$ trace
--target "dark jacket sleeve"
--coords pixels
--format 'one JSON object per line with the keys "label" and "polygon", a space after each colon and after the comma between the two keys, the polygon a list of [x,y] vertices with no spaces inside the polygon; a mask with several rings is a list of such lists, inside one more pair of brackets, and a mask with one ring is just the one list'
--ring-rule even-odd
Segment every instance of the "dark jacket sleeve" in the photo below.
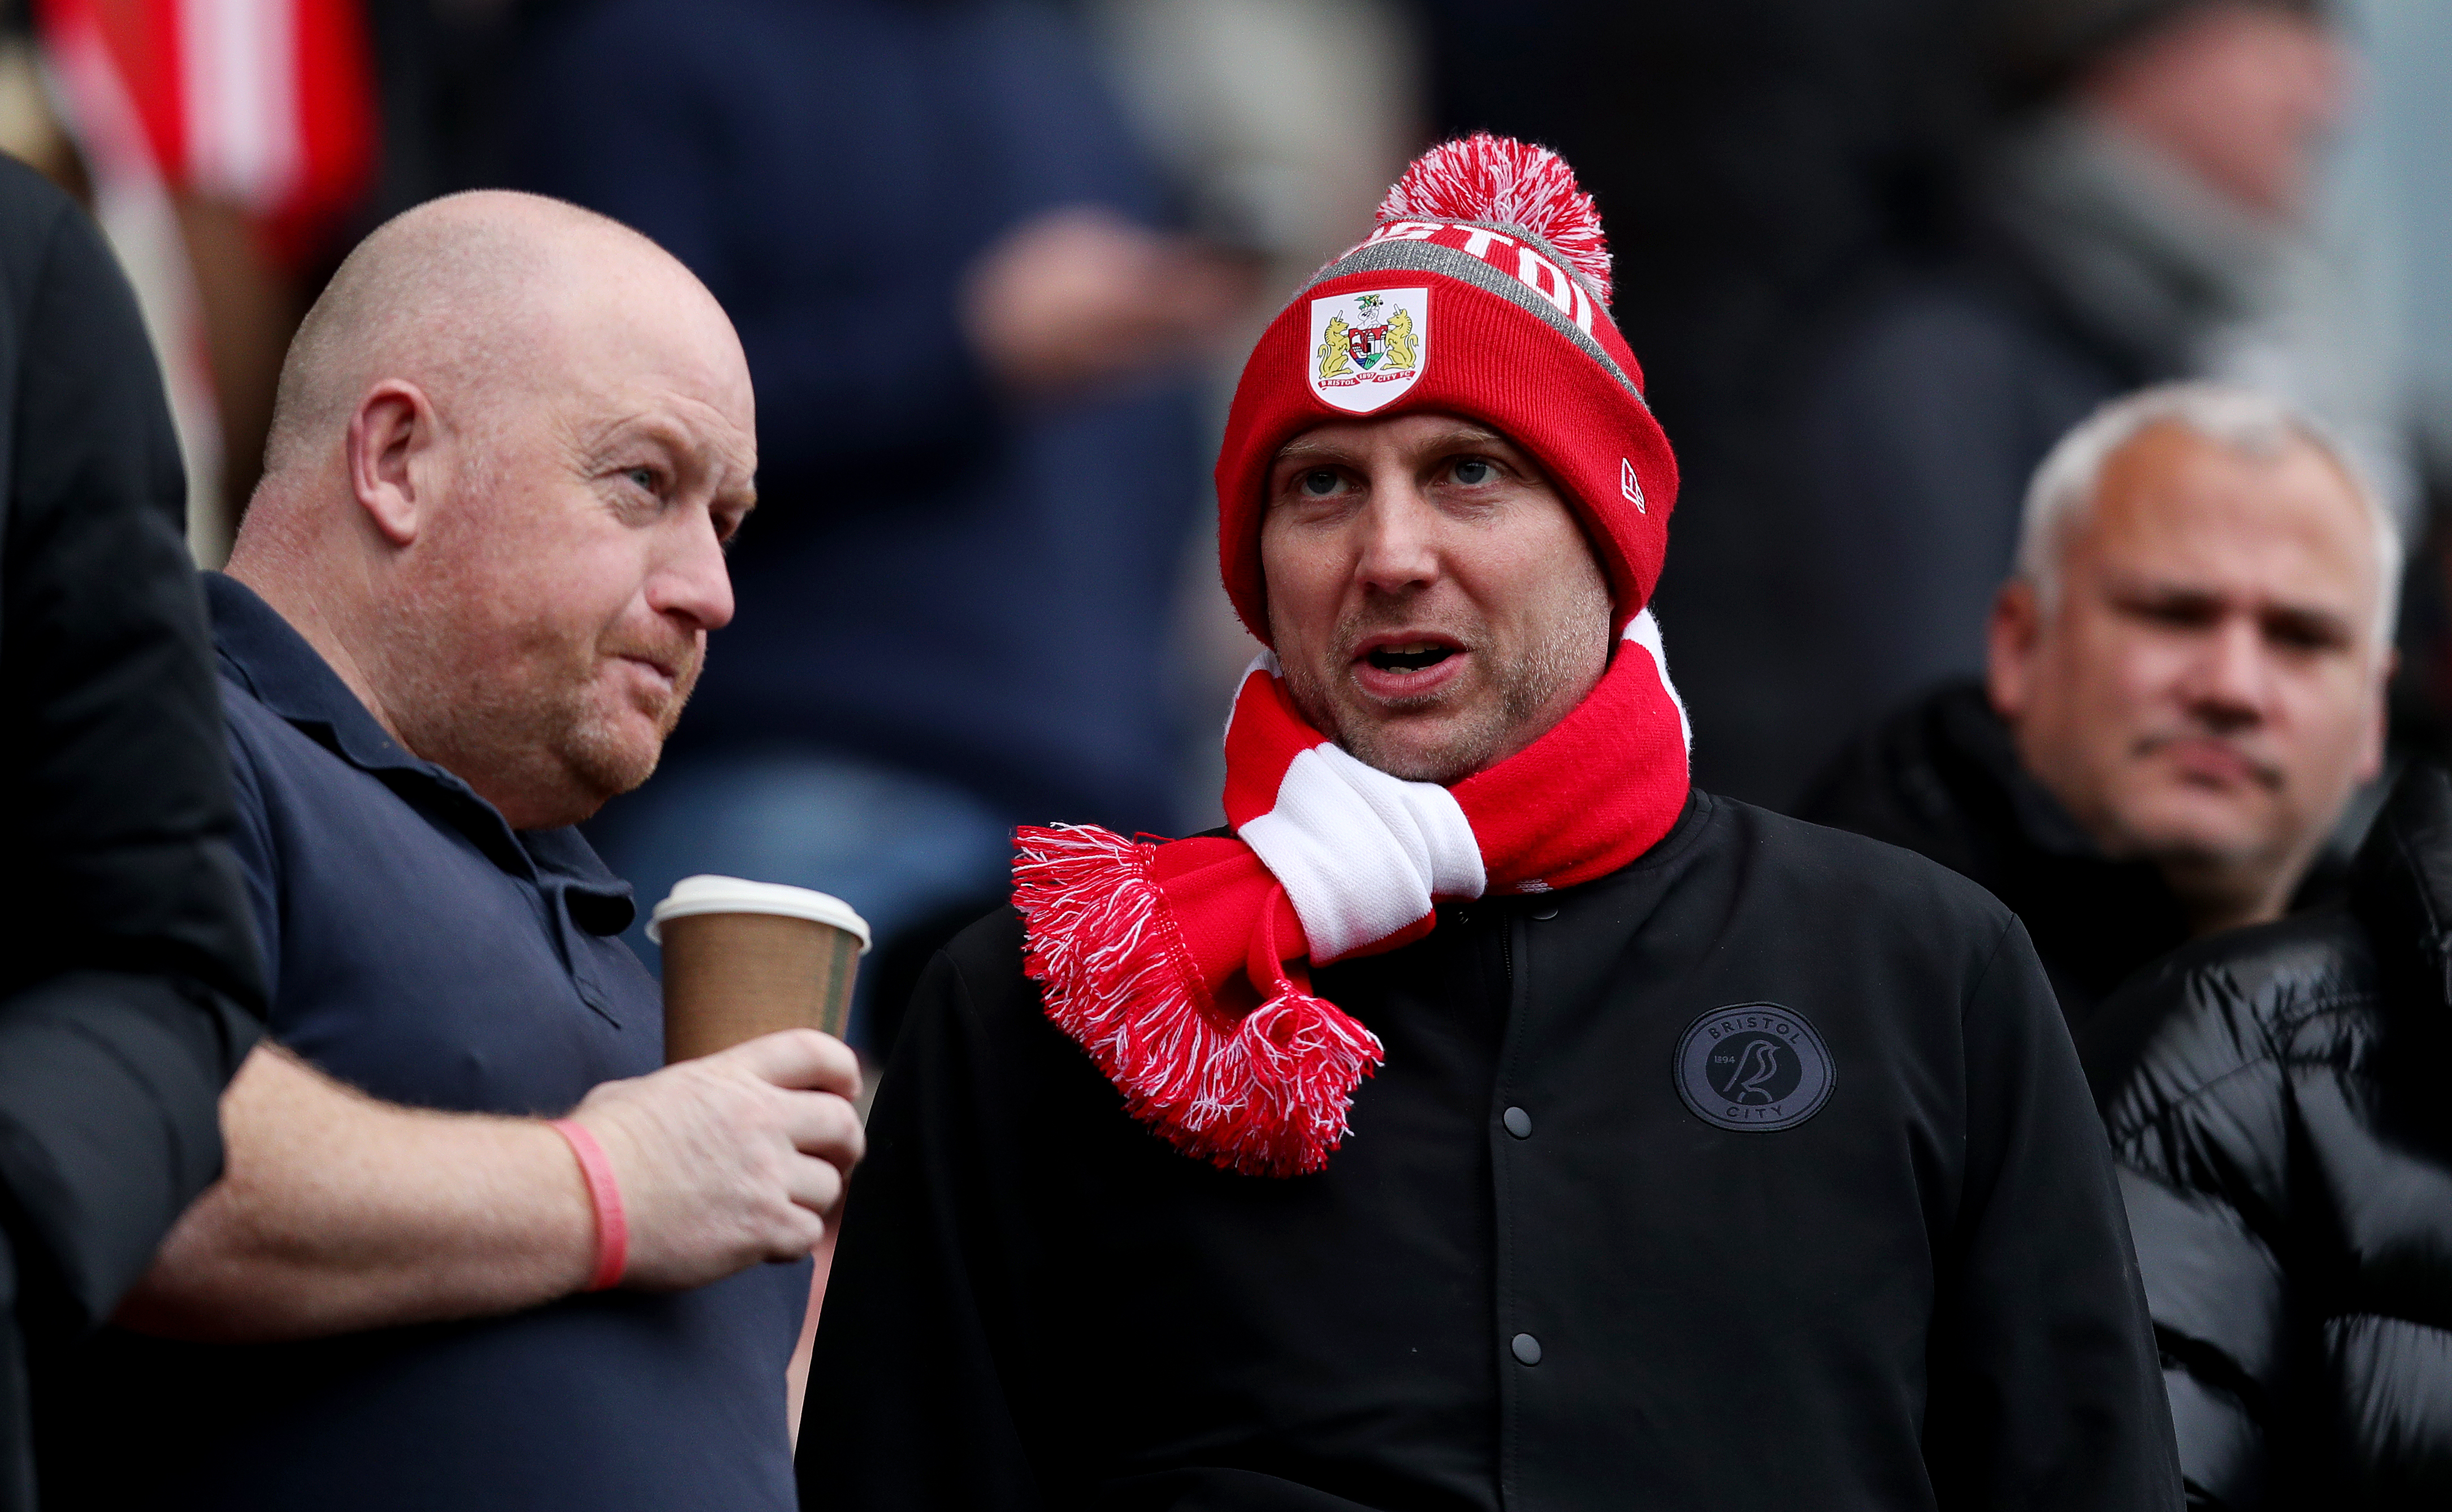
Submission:
{"label": "dark jacket sleeve", "polygon": [[107,1316],[181,1211],[221,1170],[218,1095],[253,1041],[264,1008],[259,960],[228,837],[233,814],[221,716],[201,596],[185,544],[183,476],[155,359],[127,285],[93,225],[57,191],[16,164],[0,162],[0,277],[6,277],[7,521],[0,576],[0,677],[9,690],[0,850],[10,896],[0,922],[0,1180],[29,1321],[75,1330]]}
{"label": "dark jacket sleeve", "polygon": [[869,1154],[853,1180],[809,1374],[797,1462],[803,1508],[927,1512],[1033,1512],[1043,1503],[1010,1405],[999,1355],[1010,1345],[1011,1303],[1027,1251],[1018,1246],[1027,1197],[1020,1166],[1035,1155],[992,1132],[1011,1126],[970,986],[949,955],[939,952],[922,978],[869,1124]]}
{"label": "dark jacket sleeve", "polygon": [[2283,1259],[2266,1240],[2274,1215],[2288,1212],[2289,1152],[2302,1146],[2292,1128],[2284,1066],[2247,1008],[2260,995],[2217,966],[2180,960],[2141,977],[2105,1007],[2102,1031],[2088,1033],[2088,1066],[2097,1073],[2161,1355],[2191,1505],[2221,1507],[2260,1505],[2270,1482],[2273,1405],[2284,1396],[2290,1299]]}
{"label": "dark jacket sleeve", "polygon": [[2176,1459],[2145,1301],[2106,1144],[2055,999],[2022,925],[2011,922],[1964,1010],[1967,1124],[1964,1175],[1951,1254],[1945,1256],[1933,1339],[1927,1450],[1943,1507],[2169,1510],[2182,1503]]}

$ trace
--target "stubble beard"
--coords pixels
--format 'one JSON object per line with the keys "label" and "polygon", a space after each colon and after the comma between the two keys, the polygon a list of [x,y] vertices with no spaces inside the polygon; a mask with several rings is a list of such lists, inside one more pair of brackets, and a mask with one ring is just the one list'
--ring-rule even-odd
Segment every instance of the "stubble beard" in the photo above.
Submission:
{"label": "stubble beard", "polygon": [[2286,889],[2323,843],[2323,831],[2289,810],[2276,794],[2266,813],[2243,815],[2237,824],[2208,832],[2206,827],[2138,821],[2124,813],[2112,820],[2110,842],[2102,847],[2116,859],[2146,861],[2158,869],[2193,918],[2225,919],[2256,911],[2278,889]]}
{"label": "stubble beard", "polygon": [[[2161,874],[2196,927],[2235,924],[2259,911],[2275,890],[2291,885],[2323,842],[2322,828],[2311,831],[2284,800],[2285,773],[2268,759],[2246,753],[2271,806],[2260,814],[2247,803],[2233,824],[2205,825],[2156,812],[2121,780],[2130,773],[2101,774],[2050,767],[2048,755],[2037,755],[2022,745],[2019,754],[2108,860],[2147,864]],[[2125,763],[2148,760],[2152,744],[2205,733],[2193,727],[2163,732],[2120,753]]]}
{"label": "stubble beard", "polygon": [[[694,651],[660,708],[642,708],[626,692],[603,682],[602,651],[591,643],[579,655],[533,645],[526,655],[448,675],[448,663],[437,664],[403,711],[403,734],[419,755],[459,775],[499,806],[566,824],[583,820],[609,799],[643,785],[653,772],[697,678],[700,661]],[[653,721],[653,738],[638,739],[635,719],[643,712]],[[540,821],[522,827],[552,827]]]}
{"label": "stubble beard", "polygon": [[550,742],[554,751],[580,787],[599,795],[598,804],[639,787],[651,776],[661,761],[661,753],[695,686],[702,663],[702,654],[694,648],[675,678],[673,690],[658,709],[641,709],[654,721],[654,739],[642,745],[623,735],[623,711],[606,706],[606,702],[622,695],[601,691],[593,681],[573,687],[567,720],[560,724],[561,738]]}
{"label": "stubble beard", "polygon": [[[689,636],[647,646],[637,635],[574,633],[551,619],[472,624],[468,606],[517,602],[518,584],[478,584],[454,574],[410,586],[386,617],[386,708],[409,750],[459,776],[498,806],[534,821],[522,828],[578,823],[609,800],[646,782],[699,678],[704,652],[703,639]],[[643,706],[610,659],[627,651],[674,668],[673,690],[655,707]],[[652,721],[653,738],[643,742],[633,732],[640,713]]]}
{"label": "stubble beard", "polygon": [[[1402,627],[1404,614],[1359,612],[1339,623],[1333,644],[1342,652],[1325,679],[1315,663],[1284,667],[1289,693],[1306,720],[1355,758],[1398,779],[1450,786],[1480,771],[1546,730],[1526,730],[1567,691],[1587,694],[1593,682],[1594,640],[1601,672],[1607,670],[1609,598],[1602,590],[1579,595],[1577,602],[1549,620],[1542,632],[1513,660],[1488,669],[1486,687],[1494,692],[1465,710],[1435,744],[1425,747],[1403,732],[1409,716],[1437,708],[1454,694],[1443,691],[1394,701],[1366,701],[1352,682],[1350,648],[1374,632]],[[1487,634],[1463,638],[1477,661],[1489,654]],[[1327,678],[1345,680],[1333,692]]]}

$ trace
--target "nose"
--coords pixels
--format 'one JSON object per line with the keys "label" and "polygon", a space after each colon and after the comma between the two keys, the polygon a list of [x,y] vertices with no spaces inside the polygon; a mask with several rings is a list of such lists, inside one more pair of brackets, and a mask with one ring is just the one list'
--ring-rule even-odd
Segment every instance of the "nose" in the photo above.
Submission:
{"label": "nose", "polygon": [[649,606],[661,614],[684,620],[696,630],[716,630],[729,623],[734,613],[734,599],[725,557],[710,517],[701,512],[662,540],[646,584]]}
{"label": "nose", "polygon": [[2210,633],[2191,666],[2182,693],[2191,710],[2211,729],[2222,732],[2253,726],[2264,719],[2270,684],[2268,657],[2261,631],[2250,615],[2229,615]]}
{"label": "nose", "polygon": [[1371,501],[1357,521],[1363,535],[1355,569],[1355,578],[1367,590],[1394,594],[1416,589],[1434,582],[1441,572],[1434,536],[1439,515],[1411,476],[1396,479],[1374,479]]}

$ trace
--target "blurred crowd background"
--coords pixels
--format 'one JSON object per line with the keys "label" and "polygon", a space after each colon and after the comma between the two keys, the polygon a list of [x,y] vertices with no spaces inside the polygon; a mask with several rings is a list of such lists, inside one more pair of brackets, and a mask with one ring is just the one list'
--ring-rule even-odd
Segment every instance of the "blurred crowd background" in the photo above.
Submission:
{"label": "blurred crowd background", "polygon": [[1843,741],[1933,682],[1980,670],[1985,612],[2009,563],[2026,478],[2054,439],[2102,401],[2149,381],[2196,375],[2250,381],[2330,419],[2389,497],[2410,546],[2393,734],[2403,753],[2452,748],[2452,10],[2438,0],[13,0],[0,59],[0,141],[92,205],[133,279],[163,358],[189,467],[192,547],[216,564],[253,482],[281,355],[296,321],[347,247],[388,214],[454,189],[505,185],[568,197],[638,226],[691,265],[733,314],[757,381],[763,506],[733,558],[740,606],[658,778],[597,821],[598,844],[648,898],[686,872],[716,870],[817,886],[855,901],[885,942],[869,1001],[898,1004],[926,948],[1002,896],[1009,826],[1063,818],[1178,835],[1219,823],[1216,730],[1250,651],[1215,582],[1207,467],[1247,342],[1309,270],[1366,231],[1380,191],[1422,144],[1478,128],[1555,146],[1598,199],[1617,258],[1617,310],[1685,472],[1657,607],[1708,789],[1789,806]]}

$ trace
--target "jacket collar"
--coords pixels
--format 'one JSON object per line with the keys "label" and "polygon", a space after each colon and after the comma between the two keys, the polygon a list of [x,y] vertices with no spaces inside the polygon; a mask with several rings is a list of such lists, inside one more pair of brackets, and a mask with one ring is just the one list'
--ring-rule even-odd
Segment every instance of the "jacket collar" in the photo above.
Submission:
{"label": "jacket collar", "polygon": [[2020,838],[2030,847],[2047,855],[2111,864],[2056,796],[2026,769],[2007,724],[1994,711],[1980,684],[1969,684],[1951,689],[1941,701],[1941,714],[1952,741],[2005,794],[2010,819]]}
{"label": "jacket collar", "polygon": [[2452,776],[2430,762],[2413,762],[2394,787],[2354,862],[2350,885],[2353,909],[2369,928],[2378,951],[2415,970],[2441,1005],[2452,1005]]}
{"label": "jacket collar", "polygon": [[223,672],[268,708],[342,760],[375,776],[405,799],[445,819],[502,868],[565,896],[574,919],[593,934],[619,934],[636,915],[631,887],[612,873],[574,827],[515,832],[495,807],[449,770],[419,758],[392,737],[316,650],[289,623],[247,586],[219,572],[202,574]]}

